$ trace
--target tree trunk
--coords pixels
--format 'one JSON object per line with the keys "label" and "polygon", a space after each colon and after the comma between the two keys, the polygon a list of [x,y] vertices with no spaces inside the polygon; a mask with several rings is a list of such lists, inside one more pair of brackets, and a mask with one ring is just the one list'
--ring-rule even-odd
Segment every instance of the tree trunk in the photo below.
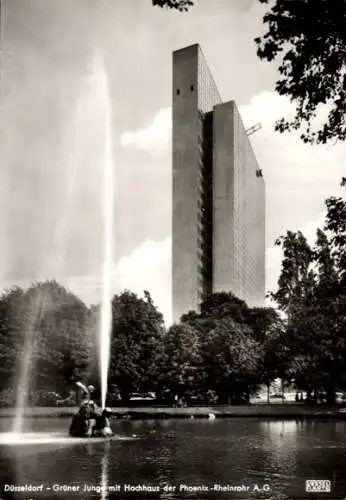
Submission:
{"label": "tree trunk", "polygon": [[327,405],[331,405],[331,406],[335,405],[335,392],[334,388],[331,388],[327,390],[326,399],[327,397]]}
{"label": "tree trunk", "polygon": [[317,390],[314,390],[313,401],[314,405],[317,405],[318,401],[318,399],[319,395]]}
{"label": "tree trunk", "polygon": [[228,405],[232,405],[234,402],[234,396],[233,385],[231,376],[229,376],[228,379],[228,386],[227,397],[227,401]]}
{"label": "tree trunk", "polygon": [[124,389],[120,389],[121,397],[122,402],[123,402],[127,405],[129,404],[130,396],[130,392],[128,390]]}
{"label": "tree trunk", "polygon": [[309,389],[307,390],[306,401],[305,400],[306,404],[311,404],[312,400],[312,391]]}
{"label": "tree trunk", "polygon": [[270,385],[272,384],[268,383],[267,386],[267,404],[271,403],[270,402]]}
{"label": "tree trunk", "polygon": [[248,385],[246,385],[245,394],[245,400],[246,404],[250,404],[250,393]]}

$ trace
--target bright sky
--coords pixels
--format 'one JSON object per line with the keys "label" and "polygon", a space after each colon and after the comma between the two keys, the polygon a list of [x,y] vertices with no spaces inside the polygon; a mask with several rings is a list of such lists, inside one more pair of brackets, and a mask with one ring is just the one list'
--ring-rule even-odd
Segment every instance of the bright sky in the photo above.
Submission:
{"label": "bright sky", "polygon": [[304,145],[293,135],[280,135],[273,130],[274,120],[290,113],[290,104],[273,92],[277,75],[275,66],[257,60],[253,39],[263,31],[261,20],[265,8],[255,0],[200,0],[188,14],[153,8],[150,0],[5,0],[2,21],[2,70],[0,118],[0,228],[1,250],[0,275],[2,288],[15,284],[26,286],[34,280],[54,277],[90,304],[100,300],[102,256],[102,155],[103,133],[100,111],[90,75],[90,67],[96,45],[104,54],[109,81],[114,127],[115,210],[114,255],[114,293],[126,288],[140,294],[147,288],[168,322],[171,317],[170,235],[171,231],[171,164],[170,123],[172,51],[194,43],[200,43],[224,101],[235,99],[247,127],[261,121],[263,128],[250,138],[265,178],[267,194],[267,290],[275,288],[280,266],[280,251],[273,248],[274,240],[288,229],[301,230],[311,239],[324,217],[324,200],[331,195],[338,195],[340,179],[345,173],[346,144],[315,147]]}

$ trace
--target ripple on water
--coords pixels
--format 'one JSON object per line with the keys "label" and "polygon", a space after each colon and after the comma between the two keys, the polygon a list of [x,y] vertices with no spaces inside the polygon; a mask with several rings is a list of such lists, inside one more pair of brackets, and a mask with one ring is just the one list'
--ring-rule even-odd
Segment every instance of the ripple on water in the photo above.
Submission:
{"label": "ripple on water", "polygon": [[23,433],[9,432],[0,433],[0,445],[14,446],[25,445],[32,445],[57,444],[61,445],[66,444],[66,445],[89,442],[101,442],[113,440],[131,440],[136,438],[120,436],[113,436],[110,438],[97,438],[93,437],[87,438],[88,437],[81,438],[75,437],[71,437],[65,433],[59,432],[25,432]]}

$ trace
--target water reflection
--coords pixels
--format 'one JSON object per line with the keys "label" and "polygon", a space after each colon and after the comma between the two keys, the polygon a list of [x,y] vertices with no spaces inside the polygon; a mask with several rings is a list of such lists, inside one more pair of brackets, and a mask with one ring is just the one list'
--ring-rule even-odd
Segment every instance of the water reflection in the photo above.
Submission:
{"label": "water reflection", "polygon": [[109,441],[105,443],[104,452],[104,453],[101,460],[101,483],[100,481],[101,493],[100,500],[107,500],[108,498],[108,464],[110,452],[110,441]]}
{"label": "water reflection", "polygon": [[[184,420],[133,422],[117,422],[115,429],[120,438],[112,441],[84,442],[63,446],[45,444],[16,447],[0,447],[0,484],[7,482],[38,484],[45,478],[47,484],[54,483],[95,487],[89,496],[110,500],[114,495],[110,488],[117,484],[121,486],[144,484],[153,486],[160,485],[163,491],[163,486],[184,484],[195,485],[240,485],[269,484],[271,488],[270,498],[305,498],[305,479],[330,479],[333,483],[333,498],[346,494],[346,480],[344,472],[346,467],[346,422],[309,422],[277,421],[265,422],[253,419],[212,420]],[[44,424],[56,433],[66,426],[66,421],[56,421],[49,419]],[[59,500],[71,499],[71,493],[60,492]],[[40,422],[30,424],[32,432],[43,424],[40,418]],[[165,497],[180,498],[178,493],[165,493]],[[262,498],[255,494],[246,498]],[[140,439],[130,439],[135,433]],[[236,493],[233,498],[245,498]],[[233,497],[227,493],[227,499]],[[0,419],[1,427],[4,419]]]}
{"label": "water reflection", "polygon": [[298,432],[297,421],[269,421],[260,423],[261,432],[263,439],[260,445],[264,452],[264,457],[263,470],[266,474],[268,478],[272,478],[276,477],[287,483],[290,480],[294,479],[297,472],[296,467],[297,451],[299,446],[297,442],[298,438]]}

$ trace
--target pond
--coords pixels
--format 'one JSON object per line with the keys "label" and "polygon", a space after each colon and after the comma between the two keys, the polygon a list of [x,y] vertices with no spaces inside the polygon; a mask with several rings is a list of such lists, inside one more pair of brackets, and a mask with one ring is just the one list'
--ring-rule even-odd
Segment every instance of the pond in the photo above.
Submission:
{"label": "pond", "polygon": [[[257,419],[230,419],[202,420],[198,419],[142,421],[118,421],[113,426],[118,438],[111,441],[70,440],[65,436],[69,421],[65,419],[26,419],[26,431],[34,433],[45,431],[41,439],[15,445],[0,444],[0,483],[9,497],[23,500],[45,498],[67,499],[108,498],[212,498],[219,499],[264,498],[269,499],[306,498],[305,481],[315,479],[331,481],[332,492],[325,496],[330,499],[346,497],[346,422],[332,421],[265,421]],[[0,432],[10,431],[10,419],[2,418],[0,422]]]}

